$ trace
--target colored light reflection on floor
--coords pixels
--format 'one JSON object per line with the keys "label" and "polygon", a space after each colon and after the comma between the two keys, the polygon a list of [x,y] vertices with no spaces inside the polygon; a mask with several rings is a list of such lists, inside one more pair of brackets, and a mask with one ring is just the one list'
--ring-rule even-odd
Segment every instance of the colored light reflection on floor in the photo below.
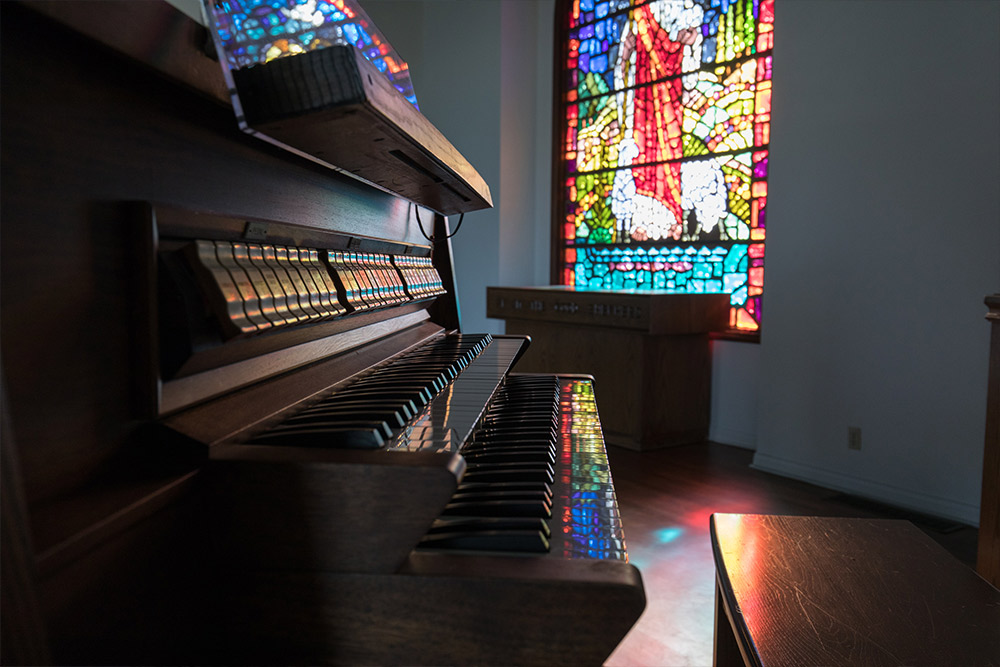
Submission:
{"label": "colored light reflection on floor", "polygon": [[653,537],[658,544],[668,544],[676,540],[684,534],[684,530],[682,528],[674,527],[665,527],[657,530],[653,532]]}

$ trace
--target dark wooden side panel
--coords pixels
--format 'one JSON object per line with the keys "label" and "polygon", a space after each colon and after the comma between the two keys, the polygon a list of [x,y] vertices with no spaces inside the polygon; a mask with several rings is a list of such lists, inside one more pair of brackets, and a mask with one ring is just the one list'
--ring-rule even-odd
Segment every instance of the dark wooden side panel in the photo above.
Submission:
{"label": "dark wooden side panel", "polygon": [[601,665],[641,612],[645,603],[637,570],[622,562],[540,560],[525,568],[514,558],[471,557],[466,564],[445,557],[435,564],[437,554],[417,554],[414,570],[391,576],[249,571],[232,573],[233,608],[226,610],[230,642],[245,661],[288,664],[473,665]]}
{"label": "dark wooden side panel", "polygon": [[[689,443],[702,442],[707,439],[710,422],[711,390],[711,351],[705,333],[676,336],[645,336],[643,342],[643,357],[641,362],[640,415],[640,443]],[[600,397],[616,393],[610,386]]]}
{"label": "dark wooden side panel", "polygon": [[122,531],[108,536],[88,551],[40,579],[39,589],[54,664],[210,664],[227,651],[211,631],[214,613],[214,569],[204,547],[208,537],[200,528],[201,508],[194,493],[186,493],[177,501]]}
{"label": "dark wooden side panel", "polygon": [[248,445],[222,445],[212,450],[212,460],[203,475],[212,546],[227,568],[294,571],[355,572],[391,574],[397,570],[449,500],[465,467],[459,454],[428,452],[405,454],[374,450],[336,450]]}
{"label": "dark wooden side panel", "polygon": [[[136,339],[132,316],[136,301],[132,277],[138,261],[131,231],[135,221],[117,215],[116,203],[127,200],[159,201],[193,209],[300,223],[307,221],[350,233],[373,234],[377,231],[421,243],[406,203],[284,153],[237,131],[232,111],[116,57],[10,3],[3,3],[2,214],[2,333],[12,415],[21,456],[29,502],[68,491],[84,481],[120,446],[134,417],[129,407],[134,378],[127,351],[146,342]],[[61,418],[49,418],[55,406]]]}
{"label": "dark wooden side panel", "polygon": [[0,663],[7,665],[43,664],[50,662],[35,583],[34,552],[28,526],[19,466],[9,423],[5,392],[0,371],[0,477],[0,531],[3,575],[0,587]]}
{"label": "dark wooden side panel", "polygon": [[[203,620],[212,603],[212,567],[200,528],[201,507],[194,480],[197,458],[150,433],[136,399],[140,360],[150,345],[141,325],[145,294],[140,286],[145,258],[137,239],[141,221],[124,202],[155,202],[190,210],[275,221],[423,245],[410,204],[239,132],[231,108],[74,33],[20,3],[0,2],[0,63],[4,97],[0,113],[0,162],[2,238],[0,245],[0,336],[9,410],[4,419],[4,446],[13,445],[19,466],[4,465],[4,491],[13,490],[6,475],[20,473],[24,498],[21,529],[34,550],[34,562],[17,569],[4,542],[4,604],[10,582],[29,599],[34,589],[42,619],[17,634],[32,643],[45,636],[52,661],[64,664],[210,663],[217,639]],[[46,659],[29,644],[14,662]],[[10,508],[4,495],[5,538]],[[22,581],[7,578],[12,573],[26,574]]]}

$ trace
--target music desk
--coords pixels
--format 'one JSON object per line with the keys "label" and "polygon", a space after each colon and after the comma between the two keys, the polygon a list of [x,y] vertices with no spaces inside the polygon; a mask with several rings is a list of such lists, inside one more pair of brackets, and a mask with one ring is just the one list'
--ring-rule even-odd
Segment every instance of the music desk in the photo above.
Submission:
{"label": "music desk", "polygon": [[728,514],[714,514],[711,519],[711,537],[717,572],[714,663],[718,667],[733,665],[1000,665],[1000,593],[908,521]]}
{"label": "music desk", "polygon": [[658,290],[580,290],[570,286],[548,286],[540,287],[487,287],[487,317],[506,320],[506,333],[530,335],[532,343],[516,368],[520,372],[569,373],[589,374],[595,378],[595,392],[600,398],[600,415],[606,441],[637,450],[701,442],[708,438],[711,395],[711,356],[708,332],[726,330],[729,323],[729,296],[724,294],[679,294]]}

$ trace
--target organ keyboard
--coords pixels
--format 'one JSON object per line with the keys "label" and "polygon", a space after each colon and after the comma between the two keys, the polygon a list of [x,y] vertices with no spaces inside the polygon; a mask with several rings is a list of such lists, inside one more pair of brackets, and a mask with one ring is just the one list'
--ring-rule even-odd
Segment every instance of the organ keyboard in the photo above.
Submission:
{"label": "organ keyboard", "polygon": [[[629,564],[590,377],[498,373],[511,357],[501,353],[502,361],[478,369],[475,360],[379,451],[383,461],[376,472],[372,449],[331,450],[321,439],[327,427],[339,438],[337,422],[326,422],[327,408],[353,395],[349,387],[299,411],[245,444],[219,447],[210,485],[223,502],[242,497],[244,508],[224,511],[217,537],[226,561],[243,564],[230,574],[233,608],[227,608],[246,659],[299,663],[516,664],[600,664],[629,629],[645,606],[639,572]],[[366,466],[363,474],[381,476],[411,456],[461,454],[454,477],[423,476],[421,492],[442,491],[405,525],[398,511],[416,497],[408,479],[370,485],[336,471],[303,480],[298,464],[304,455],[310,466]],[[344,543],[308,543],[314,560],[302,561],[303,534],[316,534],[265,507],[285,502],[324,514],[316,521]],[[368,529],[393,522],[392,536],[411,535],[410,539],[388,541],[380,534],[370,546],[344,522]],[[295,544],[296,555],[259,548],[260,543]],[[320,415],[322,426],[301,431],[297,427]],[[503,347],[518,347],[517,339],[493,339]],[[290,477],[277,470],[291,463],[298,469]],[[353,564],[346,552],[369,552]],[[240,552],[253,547],[252,563]],[[468,438],[457,437],[475,422]],[[380,414],[398,407],[375,407]]]}
{"label": "organ keyboard", "polygon": [[[529,342],[525,337],[466,334],[459,325],[447,221],[433,206],[472,207],[490,199],[482,181],[416,110],[384,99],[396,93],[359,75],[365,113],[343,112],[352,129],[312,127],[376,168],[356,180],[239,133],[217,63],[205,57],[198,26],[167,3],[2,4],[4,214],[3,351],[5,390],[3,489],[24,489],[14,504],[4,495],[4,663],[600,664],[645,607],[640,573],[629,564],[590,377],[518,374],[516,364]],[[24,624],[8,623],[7,603],[25,599]],[[417,209],[435,222],[431,241],[417,233]],[[371,138],[358,131],[357,118],[381,119]],[[10,594],[11,572],[26,585]]]}

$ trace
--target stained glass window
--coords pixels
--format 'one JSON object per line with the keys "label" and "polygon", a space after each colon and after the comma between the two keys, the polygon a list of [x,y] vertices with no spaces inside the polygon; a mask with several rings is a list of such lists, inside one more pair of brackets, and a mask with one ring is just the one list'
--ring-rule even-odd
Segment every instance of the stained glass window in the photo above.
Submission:
{"label": "stained glass window", "polygon": [[774,0],[566,0],[562,96],[561,178],[558,282],[586,289],[660,289],[685,293],[725,293],[731,295],[731,328],[754,332],[760,329],[766,217]]}
{"label": "stained glass window", "polygon": [[215,20],[216,34],[229,67],[234,70],[338,44],[353,44],[416,108],[417,104],[406,62],[400,58],[355,0],[204,0]]}

